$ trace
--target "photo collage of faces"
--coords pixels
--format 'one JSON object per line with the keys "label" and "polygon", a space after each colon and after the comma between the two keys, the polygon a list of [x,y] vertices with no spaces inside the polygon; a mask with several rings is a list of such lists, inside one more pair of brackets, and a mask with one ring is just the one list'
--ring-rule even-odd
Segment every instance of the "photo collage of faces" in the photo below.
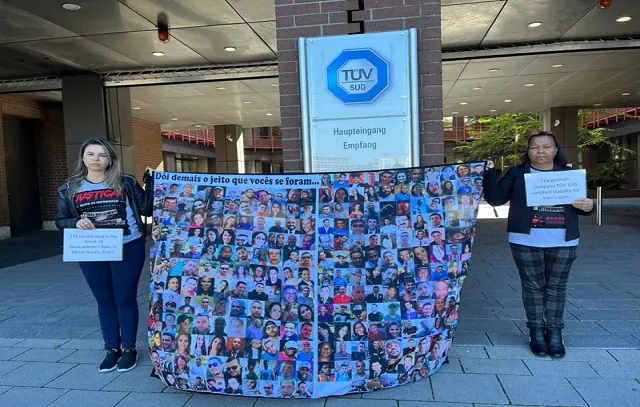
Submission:
{"label": "photo collage of faces", "polygon": [[484,162],[373,172],[298,175],[321,184],[311,187],[249,187],[156,180],[151,257],[151,305],[148,327],[154,373],[171,387],[184,390],[262,397],[307,398],[371,391],[419,380],[435,372],[446,359],[455,330],[461,286],[468,271],[472,250]]}

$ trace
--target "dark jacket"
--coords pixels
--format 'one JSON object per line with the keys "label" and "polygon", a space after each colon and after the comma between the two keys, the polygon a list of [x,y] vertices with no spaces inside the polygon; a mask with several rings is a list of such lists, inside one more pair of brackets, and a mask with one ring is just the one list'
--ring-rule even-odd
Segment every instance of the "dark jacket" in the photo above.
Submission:
{"label": "dark jacket", "polygon": [[[512,168],[498,181],[495,168],[491,169],[485,171],[483,183],[485,199],[491,206],[500,206],[510,201],[508,216],[507,232],[530,234],[532,217],[533,217],[533,208],[527,206],[526,201],[524,174],[529,173],[531,168],[529,164],[523,164]],[[594,211],[586,212],[578,209],[570,205],[563,205],[565,212],[565,217],[566,241],[577,239],[579,236],[579,222],[578,215],[589,215]],[[571,170],[571,167],[555,165],[553,171],[560,171]]]}
{"label": "dark jacket", "polygon": [[[139,229],[145,237],[148,229],[140,217],[145,216],[151,216],[153,211],[153,178],[145,173],[144,180],[146,185],[146,189],[141,188],[134,176],[123,174],[122,181],[124,191],[129,201]],[[80,220],[80,216],[76,209],[74,202],[73,189],[73,184],[69,181],[58,188],[58,196],[57,215],[55,223],[58,229],[62,230],[66,228],[76,228],[76,224]]]}

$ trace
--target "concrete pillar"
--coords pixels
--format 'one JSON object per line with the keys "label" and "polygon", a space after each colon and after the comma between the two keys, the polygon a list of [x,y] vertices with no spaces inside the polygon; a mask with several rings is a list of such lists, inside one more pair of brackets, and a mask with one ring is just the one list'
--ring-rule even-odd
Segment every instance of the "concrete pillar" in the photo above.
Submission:
{"label": "concrete pillar", "polygon": [[575,168],[582,168],[581,154],[578,148],[578,107],[553,107],[543,112],[543,127],[545,131],[550,131],[555,133],[557,141],[562,145],[568,163]]}
{"label": "concrete pillar", "polygon": [[236,125],[214,125],[216,158],[216,173],[245,173],[244,150],[243,127]]}
{"label": "concrete pillar", "polygon": [[90,138],[108,139],[114,146],[121,159],[123,172],[134,174],[133,133],[130,92],[128,88],[116,88],[104,89],[101,76],[97,74],[62,77],[62,89],[64,116],[64,122],[68,168],[70,172],[76,164],[80,147],[84,141]]}

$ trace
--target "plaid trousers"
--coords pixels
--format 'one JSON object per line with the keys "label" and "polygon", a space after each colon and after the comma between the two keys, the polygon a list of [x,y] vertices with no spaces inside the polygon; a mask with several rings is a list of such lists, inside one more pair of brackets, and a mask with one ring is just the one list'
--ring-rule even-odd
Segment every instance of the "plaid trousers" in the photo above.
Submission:
{"label": "plaid trousers", "polygon": [[531,328],[535,327],[564,328],[564,313],[566,301],[566,291],[570,269],[577,256],[577,246],[544,248],[526,246],[510,243],[513,257],[521,278],[523,302],[527,319],[527,327]]}

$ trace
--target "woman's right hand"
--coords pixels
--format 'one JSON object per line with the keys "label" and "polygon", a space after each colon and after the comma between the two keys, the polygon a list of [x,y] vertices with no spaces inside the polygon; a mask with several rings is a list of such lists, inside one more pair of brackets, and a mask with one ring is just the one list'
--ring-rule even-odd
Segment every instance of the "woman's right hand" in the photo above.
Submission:
{"label": "woman's right hand", "polygon": [[491,160],[487,160],[486,163],[486,168],[489,169],[494,169],[495,167],[495,165],[493,161]]}
{"label": "woman's right hand", "polygon": [[90,230],[95,229],[95,225],[87,218],[82,218],[76,223],[76,227],[79,229],[86,230]]}

